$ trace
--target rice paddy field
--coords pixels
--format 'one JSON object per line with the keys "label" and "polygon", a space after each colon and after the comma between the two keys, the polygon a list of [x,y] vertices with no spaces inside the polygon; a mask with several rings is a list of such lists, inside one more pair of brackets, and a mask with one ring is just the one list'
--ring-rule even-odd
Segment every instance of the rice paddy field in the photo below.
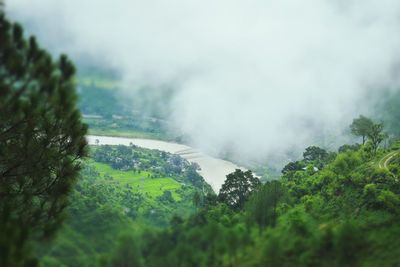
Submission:
{"label": "rice paddy field", "polygon": [[160,196],[166,191],[171,191],[174,200],[179,201],[180,199],[179,195],[176,191],[182,187],[181,183],[175,180],[171,177],[159,177],[153,173],[149,171],[137,171],[129,170],[125,171],[113,169],[110,165],[89,160],[89,164],[95,167],[101,176],[107,176],[113,178],[109,181],[119,183],[123,186],[127,185],[131,186],[133,190],[141,193],[153,198]]}

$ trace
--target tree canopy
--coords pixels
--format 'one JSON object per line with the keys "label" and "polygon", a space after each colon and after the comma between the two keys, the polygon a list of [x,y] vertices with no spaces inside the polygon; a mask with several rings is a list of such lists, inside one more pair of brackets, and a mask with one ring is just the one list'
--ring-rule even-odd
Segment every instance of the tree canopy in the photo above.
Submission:
{"label": "tree canopy", "polygon": [[46,51],[40,48],[33,36],[26,40],[21,25],[9,23],[4,14],[0,14],[0,179],[0,266],[20,266],[28,254],[26,250],[28,241],[51,237],[63,219],[63,211],[68,202],[67,197],[76,179],[80,166],[80,161],[86,154],[86,125],[82,124],[80,112],[76,107],[75,85],[73,80],[75,69],[73,65],[64,54],[55,62]]}
{"label": "tree canopy", "polygon": [[367,145],[367,149],[368,149],[374,154],[375,154],[379,145],[384,139],[388,137],[388,135],[382,131],[384,127],[383,123],[375,123],[370,119],[364,116],[360,115],[359,118],[354,119],[352,124],[350,126],[351,132],[356,136],[361,136],[363,145],[368,141]]}
{"label": "tree canopy", "polygon": [[310,146],[309,148],[308,146],[303,154],[303,157],[306,162],[317,161],[323,161],[328,155],[327,151],[319,147],[315,146]]}
{"label": "tree canopy", "polygon": [[274,226],[278,217],[278,207],[281,201],[285,198],[287,194],[286,190],[282,185],[281,181],[273,180],[275,181],[270,181],[261,186],[259,190],[250,196],[250,197],[246,204],[246,210],[249,223],[256,223],[263,228],[267,226]]}
{"label": "tree canopy", "polygon": [[244,205],[251,193],[259,187],[261,183],[257,177],[254,177],[251,171],[243,171],[237,168],[234,173],[228,174],[226,179],[219,192],[218,198],[222,202],[235,209],[241,209]]}
{"label": "tree canopy", "polygon": [[362,144],[365,144],[367,136],[368,136],[374,124],[372,120],[362,115],[360,115],[359,118],[355,118],[350,126],[351,132],[353,134],[356,136],[358,136],[362,137]]}
{"label": "tree canopy", "polygon": [[381,142],[387,137],[386,133],[383,132],[383,124],[381,123],[376,123],[378,124],[373,124],[368,134],[368,138],[373,152],[376,153],[378,147]]}

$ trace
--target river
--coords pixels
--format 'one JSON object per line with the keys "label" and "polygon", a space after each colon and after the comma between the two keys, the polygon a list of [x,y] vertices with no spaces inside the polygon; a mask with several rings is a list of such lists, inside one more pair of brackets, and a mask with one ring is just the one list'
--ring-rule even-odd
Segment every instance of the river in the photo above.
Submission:
{"label": "river", "polygon": [[99,136],[89,135],[87,138],[89,145],[128,145],[132,144],[141,147],[151,149],[155,149],[179,155],[183,158],[187,159],[190,162],[197,163],[201,169],[199,173],[206,181],[206,182],[212,186],[213,190],[217,193],[225,180],[226,175],[238,169],[246,170],[231,162],[210,156],[198,150],[186,145],[176,143],[150,139],[130,138],[121,137]]}

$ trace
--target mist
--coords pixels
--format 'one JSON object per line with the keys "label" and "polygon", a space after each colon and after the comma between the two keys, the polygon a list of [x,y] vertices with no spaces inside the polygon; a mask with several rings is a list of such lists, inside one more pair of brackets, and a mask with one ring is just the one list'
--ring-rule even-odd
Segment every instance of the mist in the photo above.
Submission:
{"label": "mist", "polygon": [[353,1],[349,0],[313,1],[309,0],[295,1],[284,0],[278,1],[252,0],[248,1],[118,0],[111,1],[89,0],[10,0],[5,2],[8,16],[22,24],[55,54],[67,53],[75,60],[89,59],[97,64],[116,69],[124,80],[126,96],[134,95],[137,89],[146,86],[163,89],[166,85],[176,88],[175,95],[166,110],[172,110],[168,117],[180,132],[188,136],[192,145],[214,153],[229,150],[235,157],[248,161],[276,157],[281,157],[293,149],[301,149],[310,145],[333,147],[349,139],[346,131],[353,118],[361,114],[371,115],[373,97],[383,95],[386,90],[397,90],[399,84],[398,69],[400,58],[400,2],[395,0],[379,0]]}

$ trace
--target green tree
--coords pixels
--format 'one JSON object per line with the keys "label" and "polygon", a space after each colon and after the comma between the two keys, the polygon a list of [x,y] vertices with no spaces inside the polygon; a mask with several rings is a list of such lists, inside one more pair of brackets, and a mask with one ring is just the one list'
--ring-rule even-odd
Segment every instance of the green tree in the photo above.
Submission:
{"label": "green tree", "polygon": [[349,151],[357,151],[359,150],[361,146],[360,144],[356,144],[352,145],[345,144],[345,145],[340,146],[338,150],[339,153],[343,153]]}
{"label": "green tree", "polygon": [[323,149],[316,146],[310,146],[309,148],[308,146],[303,154],[304,159],[306,162],[317,161],[321,161],[325,160],[328,155],[327,151]]}
{"label": "green tree", "polygon": [[360,115],[359,118],[354,119],[351,125],[350,126],[351,132],[353,135],[362,137],[362,144],[365,144],[366,140],[366,139],[370,133],[371,130],[374,124],[372,120],[362,115]]}
{"label": "green tree", "polygon": [[242,208],[252,192],[258,188],[262,184],[257,177],[254,177],[251,171],[244,171],[237,169],[233,173],[226,175],[227,178],[221,188],[219,192],[218,199],[222,202],[235,209],[240,209]]}
{"label": "green tree", "polygon": [[368,138],[371,143],[372,149],[375,155],[379,145],[387,136],[384,132],[383,134],[383,124],[381,123],[377,123],[379,124],[373,124],[368,134]]}
{"label": "green tree", "polygon": [[202,203],[202,198],[201,194],[197,191],[196,191],[193,196],[192,199],[192,201],[194,205],[196,208],[196,209],[198,208],[202,205],[201,201]]}
{"label": "green tree", "polygon": [[63,211],[68,203],[67,199],[80,169],[80,159],[86,155],[86,145],[85,135],[87,128],[81,121],[81,116],[76,106],[76,98],[73,78],[75,68],[65,55],[57,61],[53,61],[50,55],[39,47],[34,37],[24,40],[22,27],[17,24],[10,24],[4,14],[0,14],[0,154],[0,266],[21,266],[29,255],[27,244],[31,241],[51,237],[58,228],[63,218]]}
{"label": "green tree", "polygon": [[358,152],[356,152],[349,151],[344,153],[339,154],[336,158],[332,163],[332,169],[333,169],[335,173],[339,174],[346,175],[350,173],[362,163],[362,160]]}
{"label": "green tree", "polygon": [[170,203],[168,204],[172,203],[175,203],[175,201],[170,190],[165,190],[162,195],[157,198],[158,200],[167,204]]}
{"label": "green tree", "polygon": [[368,242],[365,237],[365,236],[358,225],[351,221],[347,221],[339,226],[333,242],[336,261],[336,266],[362,266],[359,262],[360,255],[368,246]]}
{"label": "green tree", "polygon": [[246,204],[246,211],[249,222],[255,222],[262,228],[266,226],[275,226],[278,215],[278,205],[284,200],[287,195],[286,189],[282,185],[281,181],[270,181],[265,184],[256,192],[251,196],[249,200]]}
{"label": "green tree", "polygon": [[111,267],[138,267],[142,266],[141,259],[140,251],[135,238],[131,235],[125,235],[120,237],[119,243],[111,261]]}
{"label": "green tree", "polygon": [[282,172],[283,175],[291,174],[292,173],[301,170],[305,167],[305,164],[301,161],[293,161],[295,162],[290,162],[286,165],[284,167],[281,172]]}

